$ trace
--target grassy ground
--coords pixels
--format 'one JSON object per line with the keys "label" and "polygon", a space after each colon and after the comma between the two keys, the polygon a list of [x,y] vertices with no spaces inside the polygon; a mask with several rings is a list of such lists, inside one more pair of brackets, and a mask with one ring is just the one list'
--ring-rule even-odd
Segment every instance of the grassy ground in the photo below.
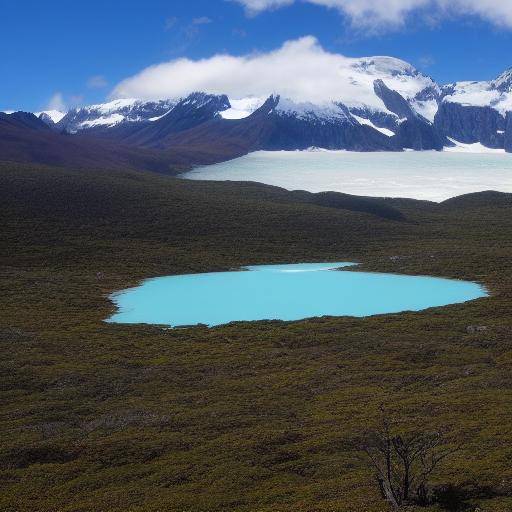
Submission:
{"label": "grassy ground", "polygon": [[[470,196],[440,205],[410,201],[388,201],[386,206],[400,210],[403,220],[327,206],[265,186],[187,182],[149,174],[84,172],[0,165],[0,354],[0,511],[125,511],[378,512],[386,510],[358,448],[358,439],[379,422],[379,406],[384,403],[404,428],[441,429],[449,443],[463,448],[443,465],[434,483],[451,483],[468,489],[468,503],[486,512],[512,511],[512,196],[493,194]],[[290,323],[276,321],[234,324],[212,329],[163,330],[153,326],[110,325],[102,322],[114,310],[106,295],[151,276],[225,269],[255,263],[358,260],[364,269],[471,279],[485,283],[493,294],[488,299],[420,312],[366,318],[323,318]],[[486,327],[473,333],[469,326]]]}

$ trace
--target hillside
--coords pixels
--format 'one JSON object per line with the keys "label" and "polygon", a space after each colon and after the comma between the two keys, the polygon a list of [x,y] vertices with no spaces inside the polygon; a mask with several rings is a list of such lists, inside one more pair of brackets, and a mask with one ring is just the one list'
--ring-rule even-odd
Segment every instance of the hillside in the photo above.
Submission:
{"label": "hillside", "polygon": [[[512,232],[510,195],[479,194],[441,204],[294,193],[257,184],[188,182],[149,173],[0,165],[0,267],[2,287],[0,298],[0,369],[2,397],[0,460],[0,509],[11,512],[43,510],[103,512],[107,510],[236,512],[387,511],[359,450],[360,437],[378,423],[381,403],[406,427],[444,430],[451,445],[460,445],[462,450],[445,462],[434,483],[454,485],[465,502],[488,512],[502,512],[512,508],[512,474],[510,466],[511,382]],[[244,264],[344,260],[362,262],[362,269],[480,280],[490,288],[491,298],[439,309],[369,318],[323,318],[290,323],[276,321],[234,324],[211,329],[164,330],[153,326],[104,324],[113,308],[106,295],[152,276],[236,268]]]}
{"label": "hillside", "polygon": [[[189,165],[181,166],[181,156],[165,155],[160,152],[142,148],[135,148],[116,142],[94,138],[90,136],[76,137],[72,135],[54,131],[32,114],[20,112],[9,115],[0,113],[0,160],[28,164],[28,163],[64,167],[72,167],[92,169],[135,169],[166,173],[172,172],[176,169],[188,168]],[[188,164],[190,158],[184,158]]]}

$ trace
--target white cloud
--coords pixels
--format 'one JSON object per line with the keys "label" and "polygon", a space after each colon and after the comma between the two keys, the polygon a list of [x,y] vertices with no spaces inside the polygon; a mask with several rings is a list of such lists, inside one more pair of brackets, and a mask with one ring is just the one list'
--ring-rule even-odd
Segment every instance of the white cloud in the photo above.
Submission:
{"label": "white cloud", "polygon": [[203,16],[201,17],[200,17],[193,19],[192,24],[195,25],[202,25],[209,24],[213,22],[213,20],[208,17],[204,16]]}
{"label": "white cloud", "polygon": [[236,2],[240,3],[245,6],[249,14],[256,14],[262,11],[269,9],[274,9],[293,4],[296,0],[233,0]]}
{"label": "white cloud", "polygon": [[66,111],[66,106],[62,93],[58,92],[56,92],[50,99],[45,109],[43,110],[52,111]]}
{"label": "white cloud", "polygon": [[373,80],[380,78],[385,79],[389,86],[409,97],[433,82],[425,77],[411,77],[406,81],[402,75],[394,76],[392,72],[398,69],[410,73],[411,69],[407,63],[393,58],[367,59],[354,59],[325,51],[314,37],[308,36],[297,40],[287,42],[276,50],[266,53],[259,53],[236,57],[224,54],[201,60],[179,59],[146,68],[136,75],[125,80],[116,86],[111,96],[115,98],[129,98],[134,97],[144,99],[177,98],[185,96],[194,91],[202,91],[214,94],[226,94],[232,98],[241,98],[249,96],[266,97],[274,92],[298,102],[310,102],[321,103],[333,100],[354,103],[374,104],[376,97],[373,90]]}
{"label": "white cloud", "polygon": [[500,26],[512,28],[512,1],[508,0],[233,0],[243,5],[247,9],[248,13],[253,15],[268,9],[274,9],[301,1],[336,9],[350,18],[354,25],[363,27],[382,28],[398,27],[404,24],[408,16],[419,12],[424,15],[427,22],[434,15],[452,15],[456,16],[475,15]]}
{"label": "white cloud", "polygon": [[93,89],[100,89],[105,88],[108,84],[104,76],[100,75],[96,75],[89,78],[87,82],[87,87]]}

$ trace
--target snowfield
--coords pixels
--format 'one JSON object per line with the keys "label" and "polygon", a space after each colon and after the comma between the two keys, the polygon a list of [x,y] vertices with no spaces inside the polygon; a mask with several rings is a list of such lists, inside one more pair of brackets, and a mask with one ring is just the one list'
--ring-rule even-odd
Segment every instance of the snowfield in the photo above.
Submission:
{"label": "snowfield", "polygon": [[220,164],[198,168],[181,176],[188,179],[205,180],[254,181],[285,188],[289,190],[306,190],[312,192],[333,191],[362,196],[414,198],[439,202],[463,194],[488,190],[512,192],[512,154],[489,152],[487,147],[484,153],[474,153],[478,149],[475,144],[468,147],[460,146],[445,152],[426,151],[422,152],[411,151],[400,153],[363,153],[321,150],[307,151],[256,152],[241,158]]}

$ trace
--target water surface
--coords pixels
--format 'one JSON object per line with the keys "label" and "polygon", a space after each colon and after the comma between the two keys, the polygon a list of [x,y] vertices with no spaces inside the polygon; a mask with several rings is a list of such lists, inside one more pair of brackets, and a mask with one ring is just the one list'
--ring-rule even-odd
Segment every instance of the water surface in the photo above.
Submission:
{"label": "water surface", "polygon": [[351,267],[353,263],[339,262],[287,265],[273,265],[251,266],[239,271],[171,276],[147,280],[139,286],[115,294],[111,297],[119,310],[108,321],[119,323],[143,323],[174,326],[194,325],[199,323],[214,326],[236,321],[247,321],[271,319],[292,320],[324,316],[347,316],[360,317],[405,311],[417,311],[432,307],[464,302],[486,296],[485,290],[477,283],[428,277],[373,273],[354,272],[349,269],[340,271],[334,269]]}
{"label": "water surface", "polygon": [[392,153],[387,152],[365,153],[338,151],[286,151],[269,152],[259,151],[234,160],[215,165],[198,168],[182,176],[189,179],[207,180],[254,181],[293,190],[306,190],[311,192],[334,191],[363,196],[414,198],[439,202],[463,194],[488,190],[512,192],[512,154],[484,153],[436,152],[432,151]]}

